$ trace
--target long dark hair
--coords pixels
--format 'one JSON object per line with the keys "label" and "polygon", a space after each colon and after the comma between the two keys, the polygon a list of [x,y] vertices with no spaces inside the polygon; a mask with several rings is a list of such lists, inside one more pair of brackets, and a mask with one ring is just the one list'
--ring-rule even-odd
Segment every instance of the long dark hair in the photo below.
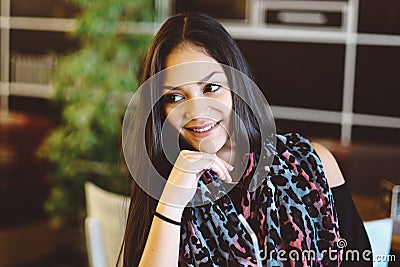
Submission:
{"label": "long dark hair", "polygon": [[[140,74],[142,83],[165,68],[165,62],[168,55],[178,46],[186,43],[197,46],[220,63],[232,67],[251,78],[251,74],[244,58],[232,37],[218,21],[206,15],[197,13],[179,14],[172,17],[164,23],[154,38],[145,57]],[[158,201],[150,196],[132,180],[131,199],[123,246],[123,266],[130,267],[138,265],[146,243],[153,216],[153,212]],[[145,147],[147,154],[142,157],[148,157],[162,175],[167,178],[172,167],[165,157],[162,149],[161,140],[162,127],[165,117],[161,104],[155,104],[147,120],[143,125],[146,135]],[[240,144],[241,138],[247,138],[250,146],[251,151],[259,152],[261,138],[259,126],[252,110],[238,95],[232,93],[233,109],[241,120],[246,122],[246,126],[235,121],[234,124],[237,143]],[[150,181],[149,172],[146,172],[145,159],[136,162],[137,168],[132,175],[136,175],[146,181]],[[154,89],[143,92],[142,101],[158,99],[160,92]],[[256,98],[251,90],[245,90],[244,95],[251,100]],[[139,142],[135,143],[135,135],[131,144],[136,151],[141,149]],[[143,103],[138,102],[137,113],[143,112],[140,107]]]}

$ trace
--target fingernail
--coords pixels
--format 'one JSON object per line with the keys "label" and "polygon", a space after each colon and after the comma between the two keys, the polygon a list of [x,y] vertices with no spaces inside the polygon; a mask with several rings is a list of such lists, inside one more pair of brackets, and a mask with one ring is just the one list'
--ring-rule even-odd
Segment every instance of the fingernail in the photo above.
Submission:
{"label": "fingernail", "polygon": [[232,165],[228,165],[228,169],[229,171],[233,171],[234,167]]}

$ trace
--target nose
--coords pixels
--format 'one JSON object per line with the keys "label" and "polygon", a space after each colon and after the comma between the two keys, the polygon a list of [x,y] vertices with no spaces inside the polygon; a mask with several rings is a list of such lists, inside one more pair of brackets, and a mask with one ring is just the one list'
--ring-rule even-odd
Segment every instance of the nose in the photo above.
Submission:
{"label": "nose", "polygon": [[192,98],[185,102],[185,115],[188,120],[190,120],[199,117],[206,117],[210,115],[210,109],[209,104],[210,106],[210,100],[205,97],[195,97],[197,98]]}

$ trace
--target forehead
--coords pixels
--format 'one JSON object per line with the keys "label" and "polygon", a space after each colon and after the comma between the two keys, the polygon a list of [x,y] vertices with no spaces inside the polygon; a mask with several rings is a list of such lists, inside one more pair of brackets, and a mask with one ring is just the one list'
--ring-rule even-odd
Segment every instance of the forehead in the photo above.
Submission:
{"label": "forehead", "polygon": [[173,86],[181,85],[187,83],[203,81],[204,78],[208,77],[212,74],[213,79],[226,79],[225,73],[222,65],[209,55],[203,52],[201,48],[187,46],[174,50],[166,59],[166,69],[163,69],[164,85]]}

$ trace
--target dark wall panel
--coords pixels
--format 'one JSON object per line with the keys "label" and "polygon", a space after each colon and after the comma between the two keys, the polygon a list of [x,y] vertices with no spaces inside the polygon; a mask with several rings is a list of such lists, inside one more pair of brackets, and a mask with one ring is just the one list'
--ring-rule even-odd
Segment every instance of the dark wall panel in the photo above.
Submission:
{"label": "dark wall panel", "polygon": [[354,113],[360,113],[400,117],[399,99],[400,97],[400,47],[366,46],[359,46],[357,52],[357,58],[354,103]]}
{"label": "dark wall panel", "polygon": [[358,31],[362,33],[369,33],[392,34],[400,34],[400,1],[396,0],[361,0],[359,4],[359,24]]}
{"label": "dark wall panel", "polygon": [[339,124],[320,123],[316,122],[296,121],[290,120],[276,119],[276,128],[278,133],[298,132],[308,138],[327,138],[336,140],[340,139],[341,128]]}
{"label": "dark wall panel", "polygon": [[175,0],[173,9],[175,14],[183,12],[200,12],[205,13],[216,18],[223,19],[227,19],[244,20],[246,15],[246,0],[217,0],[219,1],[211,0],[192,0],[188,1],[186,0]]}
{"label": "dark wall panel", "polygon": [[340,111],[342,107],[343,70],[344,62],[344,46],[340,45],[330,44],[298,43],[237,40],[239,46],[249,63],[255,75],[256,81],[266,96],[270,104],[295,107],[311,108],[336,111]]}
{"label": "dark wall panel", "polygon": [[353,126],[352,133],[352,140],[357,143],[358,142],[369,144],[372,142],[376,144],[391,144],[394,146],[400,146],[400,129],[390,128],[381,128],[361,126]]}

